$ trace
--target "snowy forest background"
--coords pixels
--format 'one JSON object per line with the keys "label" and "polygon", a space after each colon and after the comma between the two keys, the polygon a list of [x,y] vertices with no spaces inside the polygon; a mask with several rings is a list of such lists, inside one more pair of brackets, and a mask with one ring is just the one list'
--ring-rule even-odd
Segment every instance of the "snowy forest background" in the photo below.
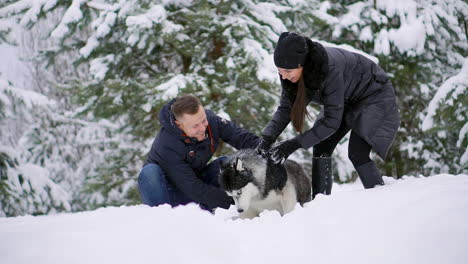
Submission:
{"label": "snowy forest background", "polygon": [[[468,44],[467,29],[468,5],[465,0],[323,1],[287,0],[280,1],[163,0],[0,0],[0,45],[16,45],[23,65],[12,80],[0,74],[0,216],[10,216],[88,210],[107,205],[127,205],[140,203],[135,180],[159,127],[157,117],[160,107],[169,99],[186,92],[200,96],[206,107],[256,133],[260,133],[276,108],[280,90],[279,79],[272,58],[275,43],[282,31],[295,31],[327,45],[334,45],[366,54],[381,65],[391,76],[398,97],[402,121],[398,135],[386,162],[378,162],[385,175],[399,178],[404,175],[427,176],[441,173],[468,174]],[[350,182],[356,179],[346,153],[347,143],[345,138],[334,153],[335,182]],[[293,156],[310,169],[310,151],[304,151]],[[228,154],[233,150],[225,145],[218,155]],[[1,61],[7,56],[4,49],[0,51]],[[291,128],[282,139],[294,134]],[[317,113],[319,108],[311,108],[310,112]]]}

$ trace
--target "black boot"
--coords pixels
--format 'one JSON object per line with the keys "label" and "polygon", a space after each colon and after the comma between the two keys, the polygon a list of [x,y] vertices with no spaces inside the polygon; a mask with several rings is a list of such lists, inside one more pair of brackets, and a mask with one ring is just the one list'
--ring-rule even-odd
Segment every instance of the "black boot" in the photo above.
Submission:
{"label": "black boot", "polygon": [[322,193],[328,195],[331,193],[333,178],[332,180],[332,176],[331,157],[313,157],[312,168],[312,198],[313,200],[318,193]]}
{"label": "black boot", "polygon": [[371,161],[356,167],[356,170],[363,184],[366,189],[376,187],[374,186],[380,185],[384,185],[384,184],[381,173],[380,172],[376,165],[373,161]]}

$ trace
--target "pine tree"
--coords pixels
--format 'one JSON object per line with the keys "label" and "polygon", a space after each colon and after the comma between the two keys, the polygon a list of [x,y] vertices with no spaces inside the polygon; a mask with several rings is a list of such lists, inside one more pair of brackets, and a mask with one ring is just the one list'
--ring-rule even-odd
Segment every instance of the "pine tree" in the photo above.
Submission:
{"label": "pine tree", "polygon": [[[382,1],[343,1],[323,2],[321,11],[327,11],[318,16],[324,20],[323,30],[319,32],[320,38],[335,42],[348,44],[377,57],[381,66],[391,75],[391,79],[397,93],[402,121],[399,132],[386,162],[383,164],[386,175],[425,174],[435,172],[427,162],[437,160],[436,166],[446,166],[452,169],[442,170],[455,173],[461,165],[450,161],[459,159],[463,144],[459,144],[461,148],[454,151],[456,138],[466,122],[463,114],[466,110],[466,97],[460,96],[456,99],[452,107],[445,108],[447,120],[462,119],[457,121],[441,122],[437,133],[428,133],[420,129],[426,108],[443,81],[454,74],[461,66],[467,54],[466,16],[468,5],[462,1],[410,1],[406,6],[399,6],[392,2]],[[443,134],[448,133],[452,139],[450,145],[442,142],[437,134],[441,135],[441,129]],[[446,128],[449,122],[451,129]]]}
{"label": "pine tree", "polygon": [[422,129],[427,136],[423,141],[424,145],[423,149],[425,157],[425,173],[429,174],[440,173],[446,173],[459,174],[468,172],[468,122],[466,117],[468,116],[468,95],[467,91],[468,83],[468,58],[465,58],[465,62],[460,72],[449,78],[441,85],[428,105],[427,110],[421,125]]}
{"label": "pine tree", "polygon": [[33,122],[39,116],[34,114],[46,109],[46,105],[50,102],[42,95],[16,88],[4,80],[0,79],[0,202],[0,216],[13,216],[27,214],[43,214],[71,209],[67,192],[59,185],[51,179],[49,170],[39,165],[25,161],[22,157],[23,153],[27,151],[22,144],[17,144],[18,140],[17,137],[21,135],[22,127]]}
{"label": "pine tree", "polygon": [[[158,127],[157,117],[160,108],[169,99],[184,93],[192,93],[201,98],[206,107],[258,134],[271,116],[280,91],[278,81],[271,54],[279,33],[288,29],[277,16],[283,17],[289,23],[308,20],[310,16],[302,6],[290,7],[287,1],[226,1],[160,2],[140,0],[98,3],[93,1],[44,1],[33,3],[26,1],[17,1],[0,11],[0,16],[20,14],[20,24],[31,27],[49,13],[62,10],[62,18],[49,35],[59,40],[59,46],[42,51],[44,58],[53,65],[58,55],[73,49],[79,49],[80,56],[74,63],[78,65],[88,65],[93,78],[87,82],[79,78],[67,80],[65,86],[78,109],[78,117],[89,122],[109,121],[118,126],[118,133],[124,142],[110,144],[100,166],[86,171],[86,180],[89,202],[95,206],[120,203],[128,197],[127,203],[136,202],[135,189],[125,187],[134,184],[135,177]],[[58,142],[49,144],[41,140],[42,144],[52,147]],[[45,125],[54,127],[53,122]],[[229,148],[219,153],[227,153]],[[48,136],[38,135],[43,139]]]}
{"label": "pine tree", "polygon": [[[451,77],[463,75],[462,66],[467,54],[466,3],[462,1],[410,1],[404,8],[386,1],[261,1],[253,0],[231,1],[193,1],[109,0],[100,1],[78,0],[57,1],[53,0],[10,0],[0,5],[0,40],[11,42],[9,25],[16,22],[28,29],[34,29],[42,20],[51,26],[47,36],[55,41],[34,56],[50,66],[49,73],[59,73],[60,77],[48,83],[44,93],[58,102],[58,106],[38,114],[38,124],[29,123],[23,130],[25,151],[18,157],[6,151],[0,156],[0,171],[4,172],[23,163],[32,163],[47,169],[51,179],[70,193],[71,210],[84,210],[106,205],[132,204],[138,202],[135,180],[155,135],[159,129],[158,112],[169,99],[190,92],[199,97],[207,108],[258,134],[268,122],[276,108],[280,92],[279,80],[272,58],[273,49],[280,32],[295,31],[317,40],[349,45],[376,57],[383,68],[390,74],[398,95],[402,119],[402,125],[389,157],[383,166],[387,175],[423,174],[442,172],[456,173],[466,171],[466,85],[462,82],[449,87]],[[341,150],[336,153],[340,181],[346,181],[350,177]],[[421,34],[409,40],[399,38],[406,30]],[[289,127],[279,140],[288,139],[296,134]],[[310,151],[295,156],[303,159],[310,166]],[[228,147],[219,150],[218,156],[228,154],[233,150]],[[422,120],[433,120],[434,127],[425,128]],[[59,68],[68,63],[73,65],[70,71]],[[445,94],[436,93],[440,87],[448,87]],[[320,109],[311,107],[313,117]]]}

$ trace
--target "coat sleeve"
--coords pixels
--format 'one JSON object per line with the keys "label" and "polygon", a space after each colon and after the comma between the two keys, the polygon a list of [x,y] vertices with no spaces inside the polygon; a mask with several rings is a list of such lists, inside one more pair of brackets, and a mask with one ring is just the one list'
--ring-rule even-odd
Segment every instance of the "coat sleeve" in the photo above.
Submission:
{"label": "coat sleeve", "polygon": [[231,200],[224,191],[219,188],[209,185],[205,183],[197,177],[195,173],[188,163],[184,161],[183,156],[170,147],[166,146],[166,151],[167,155],[164,155],[163,160],[159,164],[162,168],[171,182],[189,198],[196,202],[204,204],[211,208],[219,207],[227,209],[230,208]]}
{"label": "coat sleeve", "polygon": [[312,128],[297,136],[298,141],[305,150],[326,139],[334,133],[340,126],[342,120],[344,108],[344,83],[342,71],[339,71],[330,69],[329,73],[330,75],[323,84],[322,100],[324,107],[323,111],[324,115],[323,118],[316,120]]}
{"label": "coat sleeve", "polygon": [[276,140],[290,122],[290,116],[292,104],[285,91],[283,87],[280,102],[280,103],[277,109],[272,118],[262,132],[262,136],[270,137],[274,140]]}
{"label": "coat sleeve", "polygon": [[217,126],[218,126],[220,138],[227,143],[237,149],[255,148],[259,144],[260,138],[253,133],[245,129],[239,127],[233,122],[225,119],[215,115],[215,121]]}

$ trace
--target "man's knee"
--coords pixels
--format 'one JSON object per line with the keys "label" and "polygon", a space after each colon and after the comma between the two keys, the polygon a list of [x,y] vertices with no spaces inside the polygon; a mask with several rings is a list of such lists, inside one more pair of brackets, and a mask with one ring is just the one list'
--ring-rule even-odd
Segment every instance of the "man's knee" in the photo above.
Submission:
{"label": "man's knee", "polygon": [[170,203],[169,196],[163,173],[162,169],[156,164],[148,164],[143,167],[138,177],[138,187],[143,204],[154,206],[166,203]]}
{"label": "man's knee", "polygon": [[158,164],[146,164],[142,169],[139,174],[138,179],[138,183],[139,185],[144,184],[155,184],[158,182],[158,178],[162,176],[162,171]]}

